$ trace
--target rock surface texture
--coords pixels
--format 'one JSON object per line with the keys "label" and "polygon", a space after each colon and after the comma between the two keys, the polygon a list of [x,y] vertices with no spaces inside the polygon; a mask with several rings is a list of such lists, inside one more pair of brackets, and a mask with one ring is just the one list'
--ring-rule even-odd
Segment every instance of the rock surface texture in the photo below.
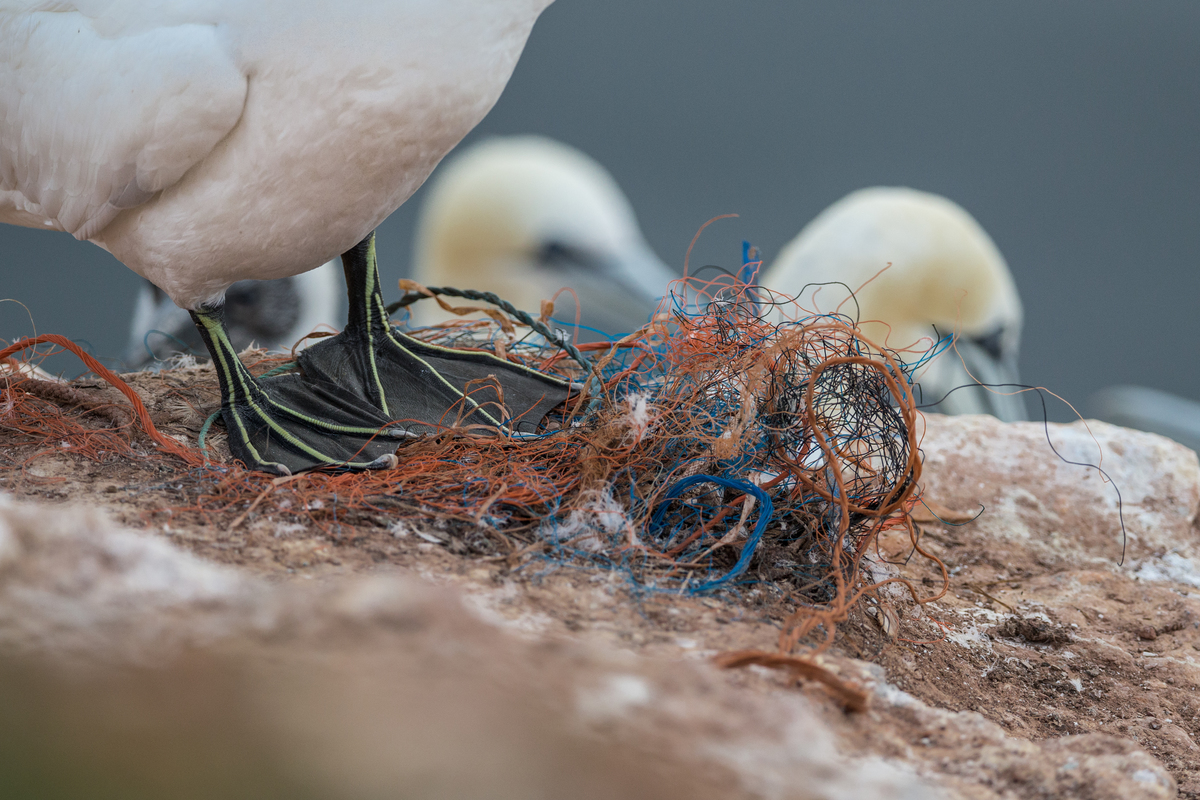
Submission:
{"label": "rock surface texture", "polygon": [[[893,586],[859,605],[820,663],[870,694],[866,712],[846,713],[823,688],[760,668],[720,672],[709,657],[726,650],[774,647],[778,610],[750,589],[741,598],[634,596],[615,574],[575,570],[541,571],[461,552],[444,530],[387,527],[386,520],[349,520],[337,528],[283,529],[241,507],[207,524],[157,521],[146,510],[165,503],[136,465],[124,476],[61,453],[4,473],[0,506],[0,775],[29,796],[150,797],[427,798],[980,798],[1200,798],[1200,535],[1200,466],[1194,453],[1165,439],[1104,425],[1001,424],[989,417],[928,417],[923,438],[925,496],[936,515],[923,515],[922,543],[951,570],[950,593],[923,607]],[[931,591],[941,584],[937,567],[911,556],[907,532],[890,532],[880,539],[874,568]],[[951,526],[936,519],[980,511],[976,521]],[[1100,462],[1113,482],[1067,461]]]}

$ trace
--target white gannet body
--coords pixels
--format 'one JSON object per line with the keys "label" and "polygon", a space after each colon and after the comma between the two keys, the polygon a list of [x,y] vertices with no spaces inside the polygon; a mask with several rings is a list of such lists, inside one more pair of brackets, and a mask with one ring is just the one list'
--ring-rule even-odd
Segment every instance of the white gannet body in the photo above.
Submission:
{"label": "white gannet body", "polygon": [[[655,255],[643,237],[630,204],[611,175],[594,160],[572,147],[536,135],[486,139],[448,161],[432,178],[427,199],[422,204],[414,248],[414,278],[425,285],[489,291],[536,315],[542,300],[551,298],[563,287],[571,287],[579,298],[582,324],[611,333],[628,332],[645,323],[675,276]],[[426,300],[415,307],[413,320],[426,325],[448,317],[434,304]],[[556,302],[556,319],[573,324],[576,309],[566,292]]]}
{"label": "white gannet body", "polygon": [[[283,475],[313,468],[370,469],[395,465],[397,445],[412,435],[467,423],[515,433],[533,432],[571,390],[569,383],[487,353],[431,346],[396,331],[384,311],[372,230],[418,188],[444,155],[490,111],[510,77],[535,20],[552,0],[22,0],[0,0],[0,222],[62,230],[102,246],[188,311],[217,371],[231,455],[250,467]],[[300,352],[296,372],[255,378],[238,359],[219,308],[226,289],[237,281],[278,279],[307,272],[341,254],[350,309],[344,331]]]}
{"label": "white gannet body", "polygon": [[509,78],[533,24],[550,0],[268,0],[66,0],[0,0],[0,222],[62,230],[99,244],[188,309],[216,300],[235,280],[280,278],[313,269],[355,246],[418,188],[440,160],[492,107]]}
{"label": "white gannet body", "polygon": [[[934,344],[938,335],[956,334],[958,353],[947,351],[918,372],[924,402],[934,402],[948,394],[936,409],[951,414],[990,413],[1006,421],[1026,418],[1021,396],[1005,396],[977,388],[954,389],[974,383],[971,376],[986,384],[1014,383],[1023,311],[1012,277],[1000,252],[982,227],[964,209],[944,197],[907,188],[877,187],[855,191],[818,215],[783,251],[759,281],[763,286],[790,295],[799,295],[805,308],[858,314],[864,334],[878,344],[898,349],[916,347],[904,356],[910,361]],[[854,291],[854,301],[842,303]]]}

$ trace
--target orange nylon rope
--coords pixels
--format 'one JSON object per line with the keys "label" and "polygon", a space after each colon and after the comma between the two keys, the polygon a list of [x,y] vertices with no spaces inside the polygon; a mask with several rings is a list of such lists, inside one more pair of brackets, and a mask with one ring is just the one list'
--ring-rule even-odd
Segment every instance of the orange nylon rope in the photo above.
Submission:
{"label": "orange nylon rope", "polygon": [[136,392],[116,374],[107,368],[76,344],[65,337],[57,334],[44,334],[36,337],[23,339],[0,351],[0,362],[9,360],[13,355],[43,344],[53,344],[72,352],[94,373],[120,391],[129,401],[143,431],[161,448],[189,463],[203,463],[198,453],[182,445],[177,441],[159,432],[153,422],[143,402]]}

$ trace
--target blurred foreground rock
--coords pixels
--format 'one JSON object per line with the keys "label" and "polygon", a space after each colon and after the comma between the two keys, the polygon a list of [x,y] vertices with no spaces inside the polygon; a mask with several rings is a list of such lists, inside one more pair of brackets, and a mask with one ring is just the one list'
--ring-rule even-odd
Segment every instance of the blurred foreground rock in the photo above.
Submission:
{"label": "blurred foreground rock", "polygon": [[837,753],[835,738],[800,697],[772,701],[731,690],[716,671],[690,663],[665,663],[565,642],[526,642],[469,614],[456,594],[395,573],[355,577],[314,586],[280,586],[209,564],[147,535],[115,529],[93,511],[7,504],[0,509],[0,792],[12,797],[145,798],[708,798],[748,796],[826,798],[930,796],[909,772],[874,759],[846,760]]}

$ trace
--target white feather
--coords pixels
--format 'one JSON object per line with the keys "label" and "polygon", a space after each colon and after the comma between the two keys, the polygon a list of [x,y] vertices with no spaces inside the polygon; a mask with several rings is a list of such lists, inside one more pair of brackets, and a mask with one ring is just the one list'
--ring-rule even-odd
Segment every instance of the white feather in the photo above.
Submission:
{"label": "white feather", "polygon": [[412,194],[447,151],[484,116],[499,97],[538,15],[552,0],[363,0],[350,4],[326,0],[81,0],[54,2],[0,1],[0,222],[58,227],[98,243],[187,308],[215,300],[236,280],[279,278],[311,270],[355,245]]}
{"label": "white feather", "polygon": [[[813,285],[803,296],[810,299],[817,290],[816,304],[830,312],[854,291],[864,328],[872,338],[893,347],[908,347],[925,337],[932,337],[935,323],[944,334],[959,330],[968,334],[985,333],[1002,325],[1019,332],[1022,318],[1021,305],[1008,266],[987,232],[962,208],[944,197],[903,187],[874,187],[853,192],[818,215],[783,250],[761,279],[764,286],[795,295]],[[845,286],[832,285],[817,289],[816,284],[838,281]],[[848,303],[841,310],[853,314],[855,305]]]}
{"label": "white feather", "polygon": [[[143,204],[161,190],[176,183],[186,171],[205,157],[239,120],[247,91],[247,77],[237,69],[216,27],[209,25],[175,25],[109,38],[96,30],[96,22],[78,11],[30,12],[12,7],[33,5],[6,3],[0,7],[0,37],[5,57],[0,60],[0,102],[6,112],[0,120],[0,187],[21,197],[10,209],[0,205],[0,221],[42,225],[47,222],[84,240],[96,235],[122,210]],[[40,221],[12,213],[41,214]]]}

